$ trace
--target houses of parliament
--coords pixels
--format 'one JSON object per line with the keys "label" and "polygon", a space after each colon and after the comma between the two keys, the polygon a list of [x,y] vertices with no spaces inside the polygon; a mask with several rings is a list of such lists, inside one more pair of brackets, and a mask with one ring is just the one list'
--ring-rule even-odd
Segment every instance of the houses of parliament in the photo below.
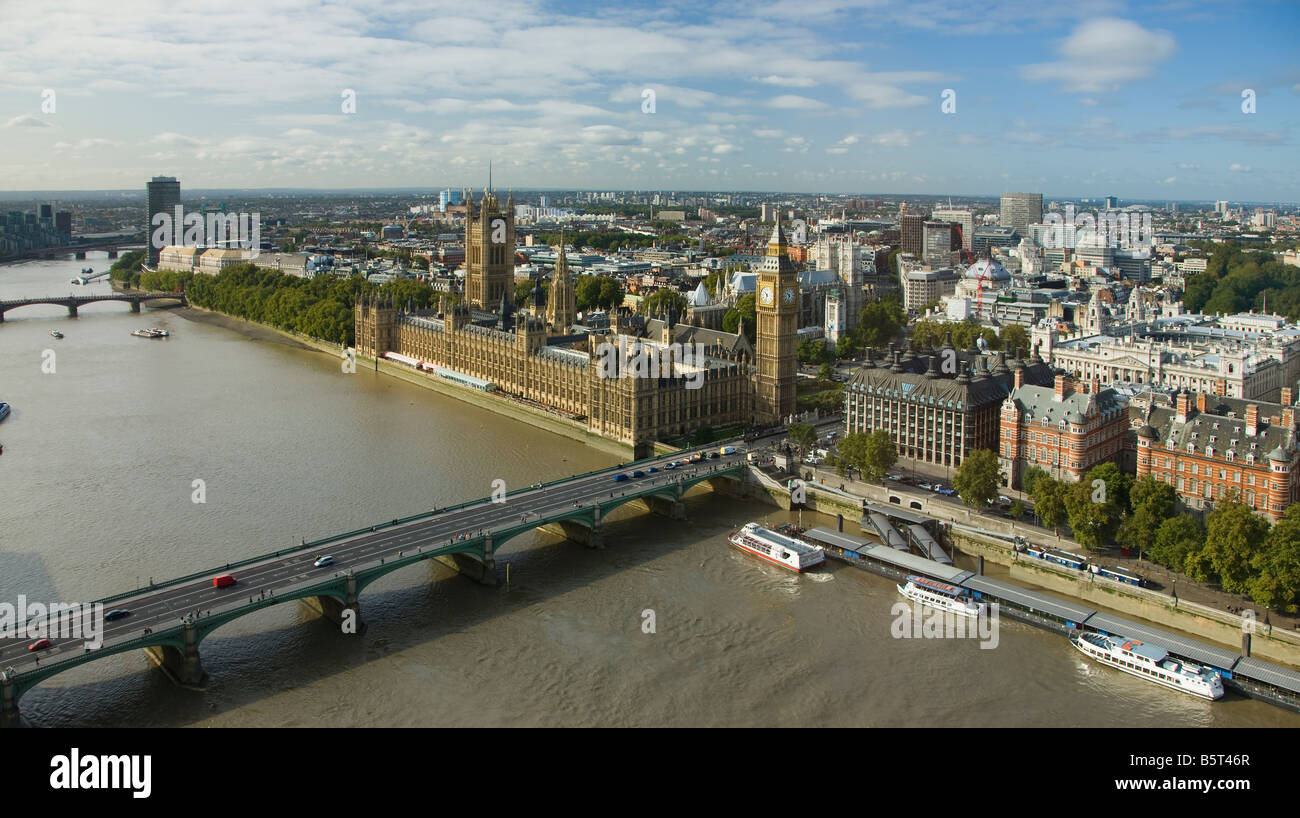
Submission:
{"label": "houses of parliament", "polygon": [[[467,199],[465,300],[448,308],[445,297],[437,310],[408,310],[385,300],[360,299],[354,309],[357,353],[375,358],[390,352],[460,374],[465,382],[527,400],[585,424],[590,432],[628,444],[641,456],[657,441],[676,438],[700,428],[742,424],[771,425],[795,414],[796,333],[800,306],[799,282],[778,222],[757,275],[756,342],[752,347],[742,332],[729,333],[680,322],[674,311],[658,316],[635,315],[622,308],[612,311],[608,328],[592,329],[577,322],[574,279],[562,247],[557,259],[548,298],[538,283],[523,304],[514,305],[514,209],[509,199],[503,209],[494,193],[485,191],[479,204]],[[651,373],[625,371],[612,375],[602,360],[613,349],[662,361]]]}

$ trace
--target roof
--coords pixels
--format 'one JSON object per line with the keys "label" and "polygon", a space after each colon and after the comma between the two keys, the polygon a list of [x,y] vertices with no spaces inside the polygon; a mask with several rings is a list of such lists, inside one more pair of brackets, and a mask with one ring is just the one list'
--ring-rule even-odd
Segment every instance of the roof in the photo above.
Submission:
{"label": "roof", "polygon": [[962,581],[962,585],[974,591],[992,595],[1035,612],[1045,613],[1070,622],[1082,622],[1094,613],[1094,609],[1088,608],[1016,586],[1012,584],[984,576],[972,576]]}
{"label": "roof", "polygon": [[[944,374],[939,371],[941,354],[923,354],[901,359],[894,365],[864,365],[856,370],[850,379],[847,388],[850,393],[875,394],[961,410],[1001,402],[1012,392],[1013,378],[1000,352],[995,356],[957,350],[961,375]],[[1047,364],[1036,361],[1024,366],[1023,383],[1044,384],[1053,382],[1054,372]],[[963,373],[973,366],[977,368],[975,378]],[[927,374],[932,360],[934,364],[933,373]],[[990,370],[1001,370],[992,375]]]}
{"label": "roof", "polygon": [[[1154,430],[1156,445],[1180,451],[1208,455],[1211,448],[1215,458],[1226,458],[1231,451],[1232,460],[1260,462],[1266,458],[1288,463],[1295,454],[1297,441],[1295,433],[1285,427],[1268,425],[1266,418],[1273,415],[1282,416],[1284,407],[1277,404],[1207,395],[1206,412],[1195,410],[1195,396],[1192,410],[1184,422],[1177,421],[1177,409],[1159,404],[1151,407],[1145,421]],[[1246,410],[1249,405],[1256,405],[1259,419],[1256,435],[1246,435]]]}
{"label": "roof", "polygon": [[1100,414],[1119,412],[1124,407],[1114,389],[1106,389],[1093,393],[1074,392],[1065,396],[1060,401],[1056,399],[1054,386],[1023,385],[1011,393],[1010,397],[1026,421],[1057,423],[1063,420],[1073,424],[1083,424],[1086,418]]}

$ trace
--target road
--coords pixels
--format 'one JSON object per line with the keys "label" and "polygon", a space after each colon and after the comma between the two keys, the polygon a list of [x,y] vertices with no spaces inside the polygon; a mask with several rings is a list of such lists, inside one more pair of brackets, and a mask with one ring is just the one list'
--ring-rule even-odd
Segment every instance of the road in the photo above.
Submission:
{"label": "road", "polygon": [[[664,465],[683,456],[680,452],[638,464],[637,469],[659,468],[659,472],[625,482],[613,482],[613,473],[631,473],[631,467],[580,477],[569,482],[523,491],[508,497],[503,504],[487,501],[397,526],[380,528],[340,541],[305,550],[293,543],[285,547],[299,550],[232,569],[238,584],[224,588],[212,587],[212,577],[225,572],[218,567],[201,579],[171,586],[140,590],[140,594],[116,600],[104,608],[130,610],[130,616],[103,624],[104,644],[143,637],[145,627],[157,630],[181,624],[188,614],[201,618],[214,610],[228,610],[308,582],[315,583],[356,566],[369,565],[424,547],[444,547],[457,535],[513,528],[528,518],[540,519],[578,504],[584,506],[673,481],[742,462],[749,445],[732,441],[737,453],[664,471]],[[86,638],[61,637],[51,640],[51,647],[34,652],[28,649],[31,639],[0,638],[0,669],[23,670],[85,652]],[[316,569],[313,562],[325,553],[334,557],[334,564]],[[714,443],[702,450],[717,452],[723,443]],[[46,604],[56,600],[29,600]]]}

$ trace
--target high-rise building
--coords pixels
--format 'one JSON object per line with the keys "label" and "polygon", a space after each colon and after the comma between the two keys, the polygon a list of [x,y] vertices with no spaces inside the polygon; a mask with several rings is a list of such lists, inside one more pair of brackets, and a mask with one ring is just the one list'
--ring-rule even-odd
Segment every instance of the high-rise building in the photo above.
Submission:
{"label": "high-rise building", "polygon": [[513,303],[515,238],[514,209],[513,196],[509,198],[503,210],[494,192],[486,191],[476,215],[471,193],[466,196],[466,297],[470,303],[486,310],[507,308]]}
{"label": "high-rise building", "polygon": [[960,209],[935,209],[932,214],[933,220],[951,222],[957,224],[961,232],[962,249],[971,252],[974,227],[974,215],[970,210]]}
{"label": "high-rise building", "polygon": [[782,422],[796,411],[797,325],[801,304],[797,272],[788,256],[785,236],[778,221],[771,238],[757,277],[757,326],[756,341],[757,385],[754,416],[757,423],[766,425]]}
{"label": "high-rise building", "polygon": [[1110,210],[1118,209],[1118,198],[1113,196],[1106,196],[1104,202],[1105,209]]}
{"label": "high-rise building", "polygon": [[1225,216],[1228,214],[1229,208],[1229,202],[1225,200],[1215,201],[1215,212]]}
{"label": "high-rise building", "polygon": [[[146,223],[147,257],[148,266],[153,267],[157,266],[162,246],[157,246],[153,239],[155,227],[153,218],[159,214],[166,214],[169,219],[174,219],[174,211],[180,204],[180,182],[174,177],[155,176],[147,185],[147,218]],[[181,225],[172,225],[173,238],[170,244],[179,245]]]}
{"label": "high-rise building", "polygon": [[921,214],[903,214],[899,219],[901,246],[902,252],[911,254],[919,259],[924,255],[924,226],[927,218]]}
{"label": "high-rise building", "polygon": [[923,225],[923,249],[922,258],[927,264],[943,266],[959,262],[959,253],[954,251],[955,237],[955,227],[952,223],[944,221],[925,221]]}
{"label": "high-rise building", "polygon": [[1028,235],[1028,225],[1042,222],[1043,218],[1042,193],[1003,193],[1001,199],[1000,224],[1005,227],[1012,227],[1021,235]]}
{"label": "high-rise building", "polygon": [[65,239],[70,239],[72,230],[72,213],[69,211],[56,211],[54,222],[56,231]]}

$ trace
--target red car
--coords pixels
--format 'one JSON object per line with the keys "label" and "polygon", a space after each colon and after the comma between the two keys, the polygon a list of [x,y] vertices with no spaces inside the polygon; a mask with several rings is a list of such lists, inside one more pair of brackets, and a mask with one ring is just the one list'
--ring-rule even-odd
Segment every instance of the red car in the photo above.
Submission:
{"label": "red car", "polygon": [[32,651],[44,649],[51,647],[53,643],[48,639],[42,638],[29,645],[28,650]]}

